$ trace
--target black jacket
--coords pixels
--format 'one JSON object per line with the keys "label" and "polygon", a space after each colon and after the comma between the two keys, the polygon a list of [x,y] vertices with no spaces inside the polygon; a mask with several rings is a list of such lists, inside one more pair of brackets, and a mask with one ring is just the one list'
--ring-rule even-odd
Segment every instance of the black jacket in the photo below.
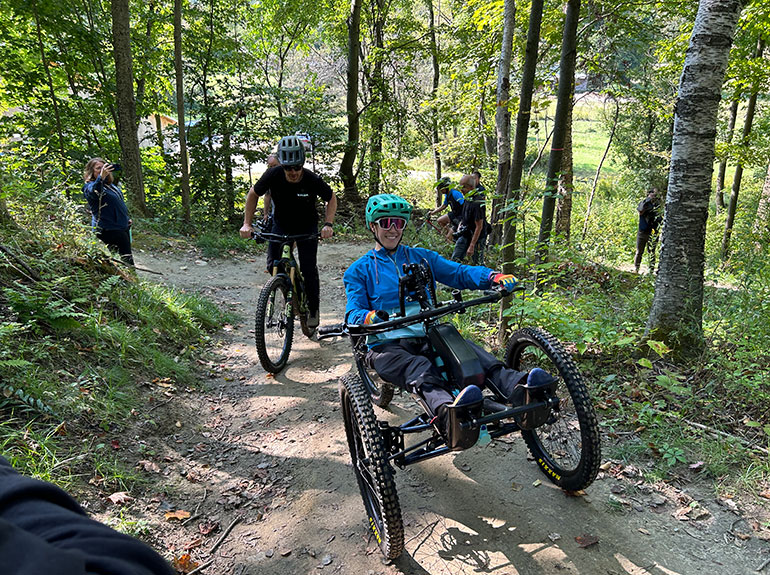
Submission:
{"label": "black jacket", "polygon": [[107,526],[88,518],[82,508],[66,493],[56,486],[19,475],[4,458],[0,457],[0,572],[5,575],[173,575],[174,571],[158,554],[145,544],[129,536],[117,532]]}

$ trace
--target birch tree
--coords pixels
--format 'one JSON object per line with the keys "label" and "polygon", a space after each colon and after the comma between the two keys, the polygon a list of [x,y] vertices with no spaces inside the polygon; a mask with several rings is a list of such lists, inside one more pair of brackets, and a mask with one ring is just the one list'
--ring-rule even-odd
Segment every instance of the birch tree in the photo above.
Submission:
{"label": "birch tree", "polygon": [[702,316],[705,251],[705,232],[712,181],[717,115],[728,58],[743,0],[701,0],[690,39],[680,80],[675,110],[671,160],[659,270],[656,278],[654,299],[646,325],[646,337],[664,341],[680,356],[699,352],[703,347]]}

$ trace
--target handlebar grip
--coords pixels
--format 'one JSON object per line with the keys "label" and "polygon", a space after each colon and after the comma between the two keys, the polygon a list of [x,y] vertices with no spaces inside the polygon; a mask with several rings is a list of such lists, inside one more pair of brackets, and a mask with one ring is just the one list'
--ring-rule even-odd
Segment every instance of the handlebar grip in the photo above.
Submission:
{"label": "handlebar grip", "polygon": [[344,323],[335,324],[326,326],[322,326],[318,328],[318,335],[326,335],[334,333],[341,332],[344,330]]}

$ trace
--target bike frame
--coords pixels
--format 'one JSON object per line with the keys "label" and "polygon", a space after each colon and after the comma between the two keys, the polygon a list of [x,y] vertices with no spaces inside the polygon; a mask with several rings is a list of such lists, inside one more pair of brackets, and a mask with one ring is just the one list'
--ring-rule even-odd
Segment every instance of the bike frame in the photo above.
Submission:
{"label": "bike frame", "polygon": [[297,298],[295,309],[299,315],[307,313],[307,296],[304,289],[304,280],[298,262],[293,254],[293,247],[296,242],[320,237],[318,233],[295,235],[287,235],[277,234],[259,229],[255,229],[252,233],[252,238],[258,240],[281,243],[281,257],[273,262],[272,276],[283,274],[288,277],[292,287],[292,305],[294,305],[293,299],[295,293]]}

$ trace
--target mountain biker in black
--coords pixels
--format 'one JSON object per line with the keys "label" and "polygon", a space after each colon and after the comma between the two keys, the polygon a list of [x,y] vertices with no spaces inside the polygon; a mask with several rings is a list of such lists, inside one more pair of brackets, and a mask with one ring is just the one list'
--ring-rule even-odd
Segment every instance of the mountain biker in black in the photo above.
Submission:
{"label": "mountain biker in black", "polygon": [[637,207],[639,214],[639,219],[636,243],[636,250],[634,262],[635,272],[639,273],[641,262],[646,247],[649,252],[650,262],[649,273],[654,273],[656,260],[657,240],[657,232],[662,219],[658,212],[660,207],[658,189],[654,187],[649,190],[646,197],[641,201]]}
{"label": "mountain biker in black", "polygon": [[[255,212],[258,197],[270,190],[272,203],[275,208],[272,233],[287,235],[297,235],[318,233],[317,202],[319,198],[325,202],[325,222],[321,231],[321,239],[327,239],[333,235],[333,222],[337,206],[337,201],[333,191],[317,174],[303,167],[305,160],[305,147],[297,136],[286,136],[279,142],[277,155],[281,165],[267,170],[247,194],[243,225],[240,230],[241,237],[250,238],[252,230],[251,224]],[[319,323],[320,284],[317,266],[317,238],[297,242],[298,259],[305,281],[309,310],[307,326],[314,329]],[[280,243],[271,241],[268,245],[268,262],[280,257]]]}

